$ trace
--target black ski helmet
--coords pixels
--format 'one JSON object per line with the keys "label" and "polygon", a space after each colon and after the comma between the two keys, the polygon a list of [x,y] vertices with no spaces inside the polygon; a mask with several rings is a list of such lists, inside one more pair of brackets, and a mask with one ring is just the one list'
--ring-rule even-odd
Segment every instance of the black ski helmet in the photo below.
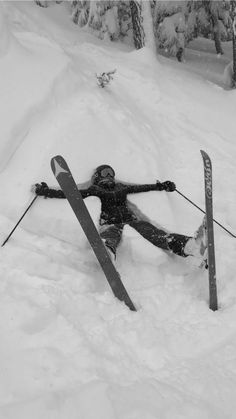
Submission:
{"label": "black ski helmet", "polygon": [[107,176],[105,175],[101,174],[107,170],[109,173],[109,171],[112,172],[114,177],[115,177],[115,172],[113,168],[109,165],[105,164],[97,167],[94,172],[92,178],[92,183],[96,184],[97,183],[103,178]]}

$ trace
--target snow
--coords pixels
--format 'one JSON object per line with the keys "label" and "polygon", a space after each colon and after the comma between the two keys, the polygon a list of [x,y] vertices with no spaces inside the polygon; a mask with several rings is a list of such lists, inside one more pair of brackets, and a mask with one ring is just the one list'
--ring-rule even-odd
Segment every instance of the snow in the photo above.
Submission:
{"label": "snow", "polygon": [[[168,255],[150,244],[129,227],[125,227],[123,240],[118,254],[117,265],[125,285],[138,310],[135,314],[114,298],[75,218],[66,201],[38,198],[9,241],[0,251],[0,328],[1,334],[0,357],[0,419],[68,419],[234,419],[236,406],[235,388],[236,382],[236,330],[235,239],[215,225],[215,232],[219,310],[213,313],[208,307],[208,274],[193,266],[192,261]],[[200,206],[204,208],[202,149],[212,156],[215,218],[231,231],[236,233],[234,184],[236,176],[235,155],[235,92],[224,88],[223,71],[232,59],[230,47],[226,45],[224,57],[216,58],[210,41],[200,40],[192,42],[186,52],[186,63],[182,64],[162,56],[156,57],[150,50],[133,51],[130,47],[97,39],[71,23],[67,6],[53,4],[47,9],[39,8],[32,2],[1,2],[2,27],[0,50],[1,131],[0,178],[1,200],[0,204],[1,242],[5,239],[33,198],[30,185],[45,180],[50,186],[57,186],[50,168],[50,157],[60,153],[66,158],[77,182],[87,181],[96,165],[108,163],[114,166],[118,178],[128,182],[143,183],[169,179],[175,181],[177,188]],[[201,222],[202,214],[176,193],[151,192],[132,196],[132,201],[153,221],[172,231],[191,235]],[[113,82],[104,89],[97,87],[95,73],[117,69]],[[98,220],[100,204],[96,197],[85,200],[94,221]]]}

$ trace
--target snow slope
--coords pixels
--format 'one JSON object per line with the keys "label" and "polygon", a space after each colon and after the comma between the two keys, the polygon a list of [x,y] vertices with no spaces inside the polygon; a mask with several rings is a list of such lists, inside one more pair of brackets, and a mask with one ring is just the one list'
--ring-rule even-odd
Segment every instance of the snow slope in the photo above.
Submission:
{"label": "snow slope", "polygon": [[[170,256],[146,242],[127,226],[116,265],[130,294],[138,309],[137,313],[131,312],[112,295],[78,224],[65,200],[45,200],[39,197],[14,235],[0,251],[0,328],[1,332],[0,359],[0,419],[96,419],[234,419],[236,406],[236,357],[235,353],[236,329],[235,240],[216,226],[215,231],[219,311],[213,312],[208,309],[208,274],[194,267],[192,261]],[[133,51],[126,45],[102,42],[71,24],[64,5],[52,5],[47,9],[38,8],[34,2],[1,2],[2,36],[0,42],[0,87],[1,95],[0,186],[1,190],[0,217],[2,242],[33,198],[30,185],[40,181],[57,186],[50,168],[50,158],[61,153],[67,160],[78,182],[87,181],[95,166],[106,162],[113,165],[119,178],[125,181],[141,183],[170,179],[175,181],[179,190],[204,207],[203,172],[200,149],[207,151],[212,159],[214,174],[214,196],[215,218],[236,233],[235,160],[235,92],[223,90],[220,74],[211,63],[216,59],[210,50],[204,51],[205,67],[201,47],[198,51],[202,63],[196,72],[193,48],[188,54],[190,60],[181,65],[163,57],[156,58],[150,50]],[[172,231],[191,235],[201,222],[202,214],[177,194],[152,192],[132,197],[132,201],[155,222]],[[105,90],[97,87],[95,73],[114,69],[118,70],[113,81]],[[96,223],[99,215],[100,203],[95,197],[85,201]]]}

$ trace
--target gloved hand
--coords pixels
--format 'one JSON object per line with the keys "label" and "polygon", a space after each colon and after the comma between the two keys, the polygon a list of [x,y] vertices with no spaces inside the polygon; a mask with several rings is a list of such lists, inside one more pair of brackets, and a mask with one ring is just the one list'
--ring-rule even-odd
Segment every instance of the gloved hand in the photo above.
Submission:
{"label": "gloved hand", "polygon": [[175,191],[176,187],[175,183],[170,181],[166,181],[162,183],[163,189],[164,190],[168,192],[172,192]]}
{"label": "gloved hand", "polygon": [[35,186],[34,191],[36,195],[43,196],[47,197],[47,192],[48,194],[49,189],[48,185],[44,182],[41,182],[41,184],[35,184]]}

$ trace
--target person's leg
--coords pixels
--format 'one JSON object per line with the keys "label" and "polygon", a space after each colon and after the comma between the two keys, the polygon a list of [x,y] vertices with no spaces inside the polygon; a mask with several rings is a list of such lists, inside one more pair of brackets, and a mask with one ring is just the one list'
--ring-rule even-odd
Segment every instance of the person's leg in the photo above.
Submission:
{"label": "person's leg", "polygon": [[113,224],[111,225],[105,224],[100,227],[100,231],[99,232],[101,237],[104,242],[105,246],[116,256],[116,252],[117,248],[120,243],[122,236],[123,229],[124,225],[122,224]]}
{"label": "person's leg", "polygon": [[133,221],[128,224],[132,227],[142,235],[146,239],[154,245],[165,250],[171,251],[176,254],[180,256],[185,257],[190,256],[184,252],[185,244],[192,238],[189,236],[172,233],[168,233],[156,227],[150,223],[146,221]]}

